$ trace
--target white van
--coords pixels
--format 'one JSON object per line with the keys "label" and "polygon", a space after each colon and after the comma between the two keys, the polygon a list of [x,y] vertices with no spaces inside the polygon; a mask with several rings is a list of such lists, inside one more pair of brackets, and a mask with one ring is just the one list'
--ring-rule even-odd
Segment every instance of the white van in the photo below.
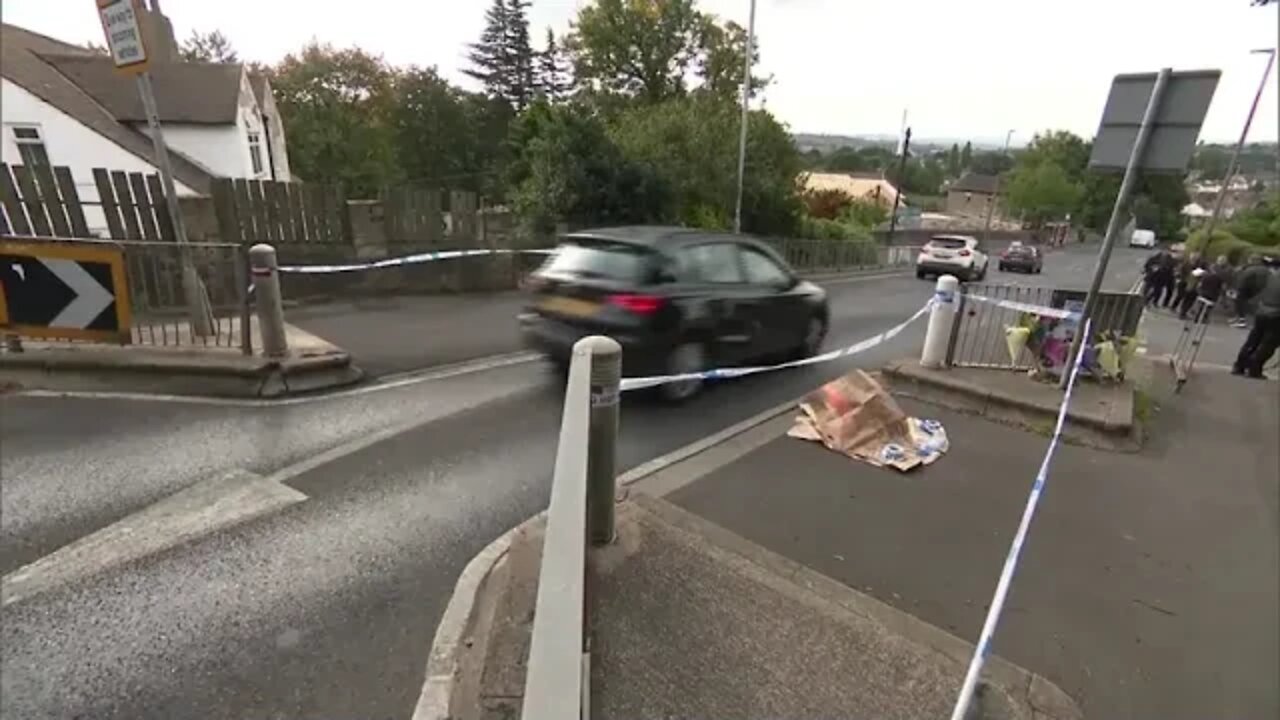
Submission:
{"label": "white van", "polygon": [[1156,237],[1154,232],[1150,230],[1140,229],[1135,229],[1132,234],[1129,243],[1129,247],[1152,248],[1156,247]]}

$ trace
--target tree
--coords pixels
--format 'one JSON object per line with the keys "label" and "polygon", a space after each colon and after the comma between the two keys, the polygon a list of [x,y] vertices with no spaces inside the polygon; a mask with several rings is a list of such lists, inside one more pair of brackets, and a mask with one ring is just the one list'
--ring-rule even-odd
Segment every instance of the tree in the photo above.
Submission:
{"label": "tree", "polygon": [[996,175],[1006,172],[1014,167],[1015,163],[1014,159],[1007,153],[999,151],[984,151],[973,155],[968,167],[973,172],[986,175]]}
{"label": "tree", "polygon": [[275,68],[272,81],[289,141],[290,165],[299,175],[313,181],[342,183],[352,192],[368,197],[384,186],[399,180],[402,176],[396,158],[393,114],[394,96],[394,75],[381,58],[355,48],[338,50],[331,46],[312,43],[296,55],[289,54]]}
{"label": "tree", "polygon": [[[702,81],[701,90],[722,98],[740,100],[747,40],[747,31],[739,25],[731,21],[721,26],[712,17],[704,15],[702,19],[702,33],[699,43],[698,74]],[[769,80],[752,75],[749,91],[753,97],[768,84]],[[758,65],[760,53],[758,41],[752,44],[752,66]]]}
{"label": "tree", "polygon": [[967,141],[964,145],[960,157],[960,163],[962,170],[967,170],[971,167],[972,161],[972,143]]}
{"label": "tree", "polygon": [[1083,139],[1067,131],[1048,131],[1035,134],[1025,150],[1019,156],[1017,163],[1031,165],[1048,162],[1058,165],[1073,183],[1083,182],[1086,173],[1091,146]]}
{"label": "tree", "polygon": [[833,220],[839,218],[853,203],[853,198],[847,193],[840,189],[831,188],[818,190],[808,190],[803,193],[802,198],[807,215],[814,218]]}
{"label": "tree", "polygon": [[1048,221],[1061,219],[1076,208],[1080,195],[1080,187],[1071,181],[1066,172],[1054,162],[1039,162],[1034,164],[1022,165],[1013,174],[1008,183],[1006,197],[1009,208],[1016,213],[1021,213],[1037,227]]}
{"label": "tree", "polygon": [[[564,44],[571,55],[576,79],[604,106],[618,106],[620,99],[655,104],[689,93],[689,80],[698,78],[698,91],[724,99],[739,99],[747,41],[746,29],[732,22],[722,24],[713,17],[697,10],[695,0],[594,0],[581,9]],[[753,77],[749,90],[754,93],[766,85],[767,79]],[[759,43],[753,46],[752,65],[759,60]]]}
{"label": "tree", "polygon": [[1230,161],[1230,153],[1227,149],[1220,146],[1208,145],[1201,143],[1197,148],[1189,166],[1200,173],[1200,177],[1206,180],[1221,180],[1225,177]]}
{"label": "tree", "polygon": [[189,38],[181,44],[179,53],[183,60],[189,62],[224,63],[238,63],[239,59],[229,40],[218,30],[205,33],[193,30]]}
{"label": "tree", "polygon": [[563,51],[554,34],[553,30],[548,27],[546,31],[545,47],[538,55],[538,71],[537,86],[541,95],[550,102],[554,103],[565,99],[572,90],[572,84]]}
{"label": "tree", "polygon": [[[736,200],[736,157],[740,110],[734,101],[709,95],[694,95],[654,105],[639,105],[621,114],[613,124],[613,135],[628,158],[653,169],[668,182],[672,193],[672,218],[686,224],[707,227],[729,228]],[[749,118],[743,193],[743,228],[765,234],[786,234],[795,228],[801,207],[795,183],[800,170],[799,154],[787,130],[767,112],[755,110]]]}
{"label": "tree", "polygon": [[953,143],[947,156],[947,173],[949,177],[954,178],[959,177],[962,169],[960,150],[958,144]]}
{"label": "tree", "polygon": [[695,8],[694,0],[596,0],[580,10],[566,43],[573,59],[575,76],[597,93],[643,98],[646,102],[657,103],[684,93],[686,73],[695,65],[705,27],[703,17]]}
{"label": "tree", "polygon": [[492,138],[484,143],[479,128],[484,127],[485,119],[481,114],[494,111],[484,103],[473,102],[470,95],[453,86],[440,76],[435,68],[410,68],[396,77],[390,118],[394,141],[396,163],[405,180],[419,185],[440,186],[477,191],[486,189],[483,180],[493,161],[493,149],[502,138]]}
{"label": "tree", "polygon": [[537,101],[512,125],[513,144],[519,151],[509,168],[508,181],[511,185],[515,210],[532,230],[548,233],[559,220],[571,220],[594,224],[640,223],[665,220],[671,194],[664,182],[648,167],[629,161],[610,138],[605,125],[598,116],[583,109]]}
{"label": "tree", "polygon": [[466,74],[482,82],[487,93],[492,97],[502,100],[518,112],[528,105],[535,91],[534,58],[530,42],[527,16],[528,0],[494,0],[486,13],[486,24],[479,41],[470,45],[468,59],[472,67],[464,70]]}

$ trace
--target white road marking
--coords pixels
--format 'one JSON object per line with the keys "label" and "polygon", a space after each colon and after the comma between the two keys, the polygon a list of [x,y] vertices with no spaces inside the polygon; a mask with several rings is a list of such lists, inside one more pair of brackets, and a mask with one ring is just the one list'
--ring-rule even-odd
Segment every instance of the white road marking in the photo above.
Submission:
{"label": "white road marking", "polygon": [[269,399],[244,399],[127,392],[93,391],[63,391],[34,389],[11,393],[12,397],[51,398],[161,402],[226,407],[278,407],[336,400],[397,389],[419,384],[533,362],[540,358],[536,353],[522,352],[487,357],[455,364],[387,376],[370,384],[326,394],[273,400]]}
{"label": "white road marking", "polygon": [[306,500],[307,496],[295,489],[252,473],[238,470],[194,484],[107,527],[69,544],[34,562],[4,576],[0,583],[0,607],[6,607],[15,602],[72,581],[82,579],[125,563],[145,557]]}
{"label": "white road marking", "polygon": [[69,288],[76,293],[76,297],[49,323],[50,327],[82,329],[87,328],[99,314],[113,302],[114,296],[95,279],[76,261],[64,259],[52,259],[40,258],[40,262],[44,265]]}

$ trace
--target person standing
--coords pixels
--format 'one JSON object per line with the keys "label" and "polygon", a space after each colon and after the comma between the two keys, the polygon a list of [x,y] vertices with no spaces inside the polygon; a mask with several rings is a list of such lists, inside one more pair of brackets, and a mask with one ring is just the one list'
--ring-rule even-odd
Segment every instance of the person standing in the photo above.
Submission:
{"label": "person standing", "polygon": [[1239,328],[1248,328],[1248,317],[1251,313],[1254,301],[1265,286],[1271,271],[1269,266],[1272,260],[1255,254],[1250,256],[1248,263],[1235,277],[1235,296],[1231,326]]}
{"label": "person standing", "polygon": [[1280,271],[1272,269],[1263,288],[1257,297],[1257,307],[1251,329],[1240,349],[1231,372],[1236,375],[1245,375],[1252,378],[1263,378],[1263,368],[1280,345]]}

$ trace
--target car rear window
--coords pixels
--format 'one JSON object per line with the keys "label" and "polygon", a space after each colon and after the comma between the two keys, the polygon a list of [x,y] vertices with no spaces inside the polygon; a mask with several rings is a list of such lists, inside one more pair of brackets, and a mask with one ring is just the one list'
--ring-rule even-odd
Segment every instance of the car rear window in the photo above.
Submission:
{"label": "car rear window", "polygon": [[1032,248],[1025,246],[1018,245],[1009,247],[1009,253],[1013,255],[1034,255],[1034,251]]}
{"label": "car rear window", "polygon": [[966,247],[967,243],[966,240],[945,238],[933,238],[928,243],[930,247],[941,249],[960,249]]}
{"label": "car rear window", "polygon": [[571,275],[584,278],[598,278],[635,282],[643,280],[649,264],[650,253],[643,248],[617,243],[566,243],[559,246],[542,271],[546,273]]}

